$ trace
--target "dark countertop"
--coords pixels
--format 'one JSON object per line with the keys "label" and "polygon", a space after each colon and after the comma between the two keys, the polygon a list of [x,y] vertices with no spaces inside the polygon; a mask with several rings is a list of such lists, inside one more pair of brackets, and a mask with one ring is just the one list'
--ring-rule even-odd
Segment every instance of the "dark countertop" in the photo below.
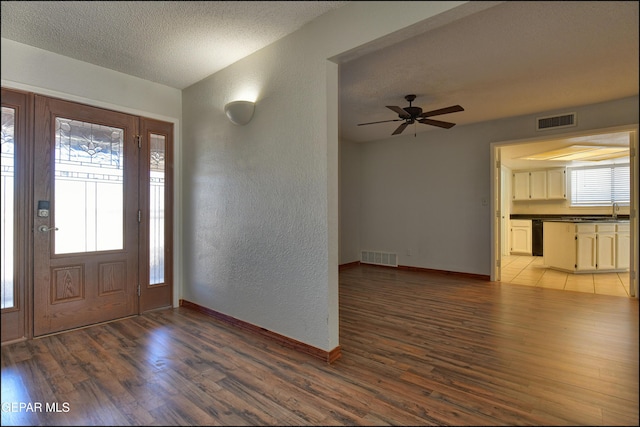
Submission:
{"label": "dark countertop", "polygon": [[629,223],[629,219],[619,218],[612,218],[592,219],[570,218],[562,218],[564,219],[559,219],[543,220],[543,222],[557,222],[580,223],[587,223],[585,224],[594,223]]}
{"label": "dark countertop", "polygon": [[534,220],[532,219],[549,220],[558,220],[563,218],[563,215],[559,215],[537,214],[531,215],[529,214],[511,214],[509,219],[522,219],[524,220],[529,219]]}
{"label": "dark countertop", "polygon": [[[509,219],[525,219],[549,221],[574,222],[585,222],[594,221],[592,222],[606,221],[610,222],[614,221],[611,215],[574,215],[540,214],[512,214]],[[629,221],[629,215],[618,215],[616,221]]]}

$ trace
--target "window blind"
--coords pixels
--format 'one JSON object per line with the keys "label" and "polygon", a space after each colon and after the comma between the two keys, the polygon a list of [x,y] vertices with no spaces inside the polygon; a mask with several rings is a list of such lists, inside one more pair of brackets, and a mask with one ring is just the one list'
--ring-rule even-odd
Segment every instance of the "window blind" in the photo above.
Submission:
{"label": "window blind", "polygon": [[613,203],[630,203],[630,171],[629,164],[597,166],[570,168],[571,205],[578,206],[610,205]]}

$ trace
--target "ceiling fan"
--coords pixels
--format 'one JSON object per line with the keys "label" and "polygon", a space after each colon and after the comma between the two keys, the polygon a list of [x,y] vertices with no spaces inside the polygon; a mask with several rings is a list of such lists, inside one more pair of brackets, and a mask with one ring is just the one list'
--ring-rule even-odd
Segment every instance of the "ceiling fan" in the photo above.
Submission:
{"label": "ceiling fan", "polygon": [[457,112],[464,111],[463,107],[456,105],[440,109],[425,112],[419,107],[412,106],[412,102],[416,99],[416,95],[411,94],[404,97],[409,103],[408,107],[401,108],[397,106],[385,106],[388,108],[397,113],[399,118],[395,119],[358,124],[358,126],[380,123],[398,121],[405,121],[391,134],[396,135],[402,133],[408,125],[416,123],[416,122],[448,129],[456,125],[453,123],[430,119],[428,117]]}

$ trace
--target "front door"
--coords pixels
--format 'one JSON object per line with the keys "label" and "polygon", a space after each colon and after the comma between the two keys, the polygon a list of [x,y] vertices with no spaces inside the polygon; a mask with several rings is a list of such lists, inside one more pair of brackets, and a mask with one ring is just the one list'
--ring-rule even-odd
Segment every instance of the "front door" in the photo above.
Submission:
{"label": "front door", "polygon": [[35,100],[34,161],[34,219],[33,223],[34,275],[33,335],[37,336],[138,314],[139,211],[138,200],[139,173],[139,119],[135,116],[36,95]]}

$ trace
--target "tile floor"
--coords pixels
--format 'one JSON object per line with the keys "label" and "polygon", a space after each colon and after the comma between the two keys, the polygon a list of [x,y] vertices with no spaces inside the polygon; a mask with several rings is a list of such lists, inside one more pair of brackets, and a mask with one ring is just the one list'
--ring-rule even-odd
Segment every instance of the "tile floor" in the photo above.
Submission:
{"label": "tile floor", "polygon": [[505,282],[522,285],[533,286],[608,295],[628,297],[629,276],[628,272],[622,273],[575,274],[567,273],[547,268],[543,263],[543,257],[516,255],[509,255],[502,258],[501,282]]}

